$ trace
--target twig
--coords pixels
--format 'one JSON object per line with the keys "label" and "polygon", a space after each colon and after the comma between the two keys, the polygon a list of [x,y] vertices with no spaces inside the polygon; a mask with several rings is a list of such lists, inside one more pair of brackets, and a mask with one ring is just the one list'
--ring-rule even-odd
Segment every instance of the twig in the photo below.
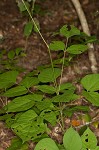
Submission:
{"label": "twig", "polygon": [[[86,18],[80,3],[79,0],[71,0],[75,8],[78,15],[79,19],[80,20],[83,31],[84,32],[88,35],[90,36],[90,32]],[[91,69],[93,73],[97,73],[98,71],[97,64],[94,52],[94,48],[93,44],[88,44],[88,49],[89,47],[88,54],[91,65]]]}
{"label": "twig", "polygon": [[0,96],[0,100],[2,103],[4,108],[5,104]]}

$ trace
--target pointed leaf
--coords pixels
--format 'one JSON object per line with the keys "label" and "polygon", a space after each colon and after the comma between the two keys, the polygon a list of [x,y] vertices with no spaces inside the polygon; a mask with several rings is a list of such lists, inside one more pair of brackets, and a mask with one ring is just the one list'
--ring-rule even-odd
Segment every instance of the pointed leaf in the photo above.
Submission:
{"label": "pointed leaf", "polygon": [[15,52],[16,51],[12,50],[8,52],[8,57],[9,59],[13,59],[15,56]]}
{"label": "pointed leaf", "polygon": [[79,98],[75,95],[74,97],[74,91],[70,90],[66,90],[66,92],[64,94],[55,96],[50,100],[53,102],[68,102],[72,100],[76,100],[74,99]]}
{"label": "pointed leaf", "polygon": [[9,87],[13,85],[14,84],[15,84],[17,76],[18,76],[18,72],[16,71],[9,71],[7,72],[6,72],[2,74],[0,74],[0,89]]}
{"label": "pointed leaf", "polygon": [[45,110],[41,112],[40,117],[41,117],[50,123],[55,126],[55,125],[57,121],[56,115],[54,111],[49,110]]}
{"label": "pointed leaf", "polygon": [[99,93],[97,92],[89,92],[83,91],[82,93],[85,98],[95,106],[99,106]]}
{"label": "pointed leaf", "polygon": [[43,92],[46,93],[50,94],[54,94],[56,91],[56,89],[54,87],[46,85],[39,85],[41,86],[37,86],[37,90],[38,89]]}
{"label": "pointed leaf", "polygon": [[65,44],[61,41],[53,41],[52,44],[51,42],[49,46],[50,50],[58,51],[61,50],[65,50]]}
{"label": "pointed leaf", "polygon": [[75,90],[75,86],[74,88],[73,84],[69,83],[64,83],[60,85],[60,88],[58,86],[57,89],[58,91],[60,89],[60,91],[67,90]]}
{"label": "pointed leaf", "polygon": [[27,77],[23,79],[20,84],[21,85],[26,86],[24,87],[29,88],[33,86],[38,84],[39,82],[38,78],[34,77]]}
{"label": "pointed leaf", "polygon": [[24,31],[24,35],[28,37],[28,35],[29,37],[32,32],[33,27],[33,23],[32,22],[28,22],[25,26]]}
{"label": "pointed leaf", "polygon": [[86,90],[89,91],[95,91],[99,90],[99,74],[89,74],[91,75],[86,75],[81,81],[81,83]]}
{"label": "pointed leaf", "polygon": [[18,97],[14,99],[9,103],[8,104],[8,105],[4,107],[6,111],[7,109],[7,112],[15,112],[24,111],[34,106],[35,102],[35,100],[38,100],[36,99],[40,100],[41,101],[43,97],[41,96],[43,95],[37,95],[37,99],[36,96],[35,94],[31,94],[29,95]]}
{"label": "pointed leaf", "polygon": [[64,25],[60,30],[60,34],[68,38],[69,38],[75,35],[80,35],[80,30],[75,27],[76,26],[71,25],[71,29],[69,30],[68,31],[67,25]]}
{"label": "pointed leaf", "polygon": [[83,145],[83,148],[91,149],[95,149],[97,145],[97,141],[96,137],[92,131],[88,128],[87,128],[81,137]]}
{"label": "pointed leaf", "polygon": [[56,78],[60,76],[61,72],[62,71],[58,68],[54,68],[54,73],[52,68],[46,68],[48,69],[43,69],[38,76],[39,81],[46,83],[47,82],[54,82]]}
{"label": "pointed leaf", "polygon": [[45,138],[39,141],[34,149],[35,150],[59,150],[59,149],[55,143],[51,138]]}
{"label": "pointed leaf", "polygon": [[19,138],[14,138],[13,140],[12,138],[11,145],[5,150],[27,150],[28,148],[28,144],[26,143],[23,144],[21,139]]}
{"label": "pointed leaf", "polygon": [[19,115],[21,116],[17,119],[17,123],[26,123],[27,121],[27,123],[32,120],[36,117],[37,117],[37,115],[34,110],[29,110],[23,113],[21,114],[23,115]]}
{"label": "pointed leaf", "polygon": [[29,10],[29,6],[30,6],[28,2],[24,2],[26,6],[26,7],[25,7],[22,1],[18,1],[18,6],[21,12],[26,11],[26,8],[27,7]]}
{"label": "pointed leaf", "polygon": [[54,107],[53,103],[49,100],[51,99],[44,99],[44,100],[36,103],[36,107],[41,111],[47,109],[53,109]]}
{"label": "pointed leaf", "polygon": [[13,97],[22,95],[27,93],[28,92],[26,88],[23,86],[19,86],[12,88],[6,91],[3,95],[4,96],[9,97]]}
{"label": "pointed leaf", "polygon": [[[46,130],[46,128],[45,124],[41,123],[43,124],[38,124],[37,121],[32,121],[32,117],[30,121],[27,120],[27,122],[22,122],[22,120],[19,122],[14,123],[11,127],[16,134],[17,135],[22,139],[23,143],[26,141],[33,140],[40,137]],[[28,114],[29,116],[30,114],[33,118],[34,120],[33,114],[32,113]],[[28,117],[26,114],[25,118],[29,118]]]}
{"label": "pointed leaf", "polygon": [[78,133],[71,127],[65,132],[63,139],[63,142],[64,146],[66,149],[67,150],[80,150],[82,147],[82,142],[80,137]]}
{"label": "pointed leaf", "polygon": [[71,54],[80,54],[87,50],[88,49],[87,45],[77,44],[73,45],[71,45],[71,46],[67,48],[67,52]]}

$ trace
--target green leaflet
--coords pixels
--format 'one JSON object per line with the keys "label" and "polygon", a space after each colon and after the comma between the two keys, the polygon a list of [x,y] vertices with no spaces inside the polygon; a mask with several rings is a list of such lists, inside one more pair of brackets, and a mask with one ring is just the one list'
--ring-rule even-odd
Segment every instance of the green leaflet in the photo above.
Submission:
{"label": "green leaflet", "polygon": [[16,56],[20,55],[21,51],[22,53],[22,48],[19,47],[15,49],[15,52]]}
{"label": "green leaflet", "polygon": [[12,50],[8,52],[8,57],[9,59],[13,59],[15,56],[15,52],[16,51]]}
{"label": "green leaflet", "polygon": [[26,141],[33,140],[40,137],[46,130],[46,128],[45,124],[41,123],[43,124],[38,124],[37,121],[29,121],[31,122],[19,123],[21,124],[17,123],[13,124],[11,127],[16,134],[22,139],[23,143]]}
{"label": "green leaflet", "polygon": [[89,111],[89,107],[87,106],[73,106],[75,107],[70,107],[66,108],[68,107],[64,108],[63,113],[64,115],[69,117],[73,115],[74,112],[82,111],[83,112],[88,112]]}
{"label": "green leaflet", "polygon": [[[18,6],[21,12],[26,11],[26,7],[24,6],[23,2],[19,1],[18,2]],[[30,6],[28,2],[25,2],[25,5],[27,6],[28,10]]]}
{"label": "green leaflet", "polygon": [[68,30],[67,25],[64,25],[60,30],[60,34],[66,37],[67,38],[69,38],[75,35],[80,35],[80,30],[76,28],[76,27],[72,25],[70,26],[71,28],[72,29]]}
{"label": "green leaflet", "polygon": [[65,90],[75,90],[75,88],[72,83],[64,83],[60,85],[60,88],[58,85],[57,90],[59,90],[61,92]]}
{"label": "green leaflet", "polygon": [[32,32],[33,27],[33,23],[32,22],[28,22],[25,26],[24,31],[24,35],[28,37],[28,35],[29,37]]}
{"label": "green leaflet", "polygon": [[19,118],[17,118],[17,121],[15,122],[20,123],[25,123],[31,121],[36,117],[37,117],[37,115],[34,110],[31,109],[27,111],[23,113],[22,112],[22,116],[21,114]]}
{"label": "green leaflet", "polygon": [[0,74],[0,89],[7,88],[15,84],[16,83],[16,79],[18,75],[18,72],[16,71],[10,71]]}
{"label": "green leaflet", "polygon": [[56,51],[63,50],[64,52],[65,48],[65,44],[61,41],[52,41],[52,44],[51,42],[49,46],[50,50]]}
{"label": "green leaflet", "polygon": [[87,45],[81,44],[74,44],[76,45],[72,45],[67,48],[67,52],[71,54],[80,54],[87,50],[88,49]]}
{"label": "green leaflet", "polygon": [[99,106],[99,93],[97,92],[89,92],[83,91],[82,94],[85,98],[95,106]]}
{"label": "green leaflet", "polygon": [[57,121],[56,115],[54,111],[49,110],[46,110],[42,111],[40,115],[41,119],[45,120],[52,124],[53,125],[55,125]]}
{"label": "green leaflet", "polygon": [[54,82],[56,78],[60,76],[61,72],[62,71],[58,68],[54,68],[54,73],[52,68],[45,68],[47,69],[43,69],[38,76],[39,81],[44,83],[49,82]]}
{"label": "green leaflet", "polygon": [[27,150],[28,148],[28,143],[25,143],[23,144],[21,139],[19,138],[13,138],[11,142],[11,145],[5,150]]}
{"label": "green leaflet", "polygon": [[33,120],[37,117],[37,115],[34,110],[29,110],[21,114],[18,115],[20,116],[16,116],[15,121],[11,126],[11,127],[16,134],[21,138],[23,142],[27,141],[31,139],[37,138],[37,134],[42,133],[44,133],[46,129],[44,124],[42,123],[43,124],[38,124],[37,121]]}
{"label": "green leaflet", "polygon": [[96,137],[92,131],[88,128],[87,128],[81,137],[83,145],[83,148],[91,149],[95,149],[97,145],[97,141]]}
{"label": "green leaflet", "polygon": [[9,97],[13,97],[22,95],[27,93],[28,92],[26,88],[23,86],[19,86],[12,88],[6,91],[3,95],[4,96]]}
{"label": "green leaflet", "polygon": [[6,112],[15,112],[24,111],[34,106],[36,100],[37,101],[41,101],[43,97],[42,95],[36,94],[29,94],[29,95],[18,97],[14,99],[9,103],[8,104],[8,105],[3,108],[6,110],[8,111]]}
{"label": "green leaflet", "polygon": [[80,150],[82,147],[82,142],[80,137],[78,133],[71,127],[65,132],[63,139],[63,144],[66,150]]}
{"label": "green leaflet", "polygon": [[83,86],[87,91],[91,91],[91,92],[99,90],[99,74],[88,74],[90,75],[86,75],[83,79],[82,77],[81,83]]}
{"label": "green leaflet", "polygon": [[24,87],[29,88],[33,86],[38,84],[39,82],[38,78],[34,77],[27,77],[23,79],[20,84],[21,85],[26,86]]}
{"label": "green leaflet", "polygon": [[64,94],[55,96],[50,100],[53,102],[69,102],[69,101],[77,99],[78,97],[76,94],[75,95],[73,90],[66,90]]}
{"label": "green leaflet", "polygon": [[42,101],[40,101],[35,104],[36,107],[41,111],[47,109],[53,109],[54,107],[54,106],[50,99],[45,99]]}
{"label": "green leaflet", "polygon": [[55,143],[51,138],[45,138],[41,140],[40,140],[34,149],[35,150],[59,150],[59,149]]}
{"label": "green leaflet", "polygon": [[56,90],[54,87],[46,85],[40,85],[36,87],[38,89],[44,93],[53,94],[57,91]]}

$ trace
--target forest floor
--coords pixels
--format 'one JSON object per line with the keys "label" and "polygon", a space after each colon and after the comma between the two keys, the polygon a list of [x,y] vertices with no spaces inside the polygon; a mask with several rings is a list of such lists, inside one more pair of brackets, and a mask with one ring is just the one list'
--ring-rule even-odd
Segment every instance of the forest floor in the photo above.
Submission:
{"label": "forest floor", "polygon": [[[18,59],[18,65],[25,68],[27,72],[31,71],[38,66],[49,63],[50,61],[47,49],[39,35],[36,33],[34,33],[29,37],[27,43],[23,33],[24,25],[25,25],[27,21],[27,17],[26,16],[21,14],[18,8],[17,3],[13,0],[2,0],[0,3],[0,38],[4,38],[3,39],[0,43],[0,51],[4,50],[8,51],[10,50],[14,50],[15,48],[22,47],[27,56]],[[41,11],[41,15],[40,13],[34,16],[39,20],[42,35],[43,35],[47,42],[48,43],[50,43],[53,38],[52,33],[56,31],[65,24],[71,25],[72,24],[79,28],[81,30],[82,30],[77,14],[70,0],[58,0],[52,1],[48,0],[42,1],[39,0],[35,3],[39,4]],[[85,53],[76,57],[73,61],[71,67],[68,67],[64,69],[64,76],[63,78],[64,82],[70,81],[73,82],[78,78],[80,78],[87,74],[91,73],[90,64],[87,53]],[[97,36],[95,37],[99,38],[99,1],[97,0],[81,0],[81,4],[86,16],[90,30],[91,34]],[[4,122],[0,122],[0,150],[6,150],[6,148],[10,146],[11,140],[15,135],[13,135],[12,131],[5,126]],[[95,43],[95,51],[94,51],[98,65],[99,63],[99,45]],[[95,114],[98,110],[98,109],[92,106],[90,106],[90,112],[91,118],[94,118]],[[99,125],[98,128],[91,126],[91,128],[94,132],[99,139]],[[61,139],[61,135],[59,135],[56,139],[60,144]],[[56,56],[56,53],[53,53],[52,56],[53,60]],[[73,118],[77,118],[78,113],[77,115],[76,113]],[[31,143],[29,150],[33,149],[32,148],[32,145]],[[2,107],[2,103],[0,101],[0,108]],[[68,124],[72,120],[67,120]],[[78,86],[77,84],[78,88],[79,90],[79,84]]]}

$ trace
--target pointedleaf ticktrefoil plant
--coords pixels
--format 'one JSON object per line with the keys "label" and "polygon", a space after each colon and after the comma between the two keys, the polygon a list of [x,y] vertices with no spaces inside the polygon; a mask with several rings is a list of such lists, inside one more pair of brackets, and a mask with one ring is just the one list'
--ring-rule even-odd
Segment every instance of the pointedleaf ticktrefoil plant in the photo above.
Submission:
{"label": "pointedleaf ticktrefoil plant", "polygon": [[[78,107],[76,106],[68,107],[69,103],[76,100],[82,96],[91,103],[95,106],[99,106],[99,101],[98,103],[99,95],[98,91],[99,89],[99,74],[94,74],[88,75],[81,79],[81,83],[84,89],[82,92],[82,95],[77,95],[75,92],[76,87],[71,83],[61,83],[61,81],[63,74],[65,55],[65,53],[68,53],[76,55],[81,53],[87,50],[86,44],[73,44],[69,43],[69,39],[73,36],[79,36],[80,32],[77,28],[72,25],[69,31],[66,25],[60,29],[60,35],[65,37],[66,42],[60,41],[52,41],[48,47],[53,51],[63,51],[62,67],[55,65],[51,65],[40,67],[28,74],[24,76],[24,78],[18,83],[16,82],[19,72],[17,71],[8,71],[0,74],[0,85],[1,97],[6,98],[6,101],[3,107],[0,112],[1,115],[0,120],[5,120],[7,126],[12,129],[12,130],[20,139],[16,138],[13,142],[12,140],[12,148],[15,142],[18,148],[18,143],[20,143],[20,147],[27,147],[27,141],[31,140],[39,143],[35,146],[35,150],[40,150],[40,148],[49,150],[53,149],[57,150],[62,147],[67,150],[73,150],[75,146],[76,150],[94,149],[94,150],[98,149],[97,144],[97,140],[93,132],[88,128],[83,132],[81,136],[71,127],[65,132],[64,117],[72,115],[76,111],[89,111],[88,107],[82,106]],[[61,128],[64,135],[63,138],[63,145],[57,145],[49,136],[50,129],[48,125],[54,126],[58,123]],[[11,102],[6,102],[9,100]]]}
{"label": "pointedleaf ticktrefoil plant", "polygon": [[[81,79],[81,84],[83,88],[81,95],[77,95],[75,91],[76,91],[76,87],[71,83],[62,83],[63,72],[66,59],[66,54],[75,56],[84,52],[88,49],[87,44],[90,41],[88,36],[83,33],[78,29],[71,25],[68,29],[68,25],[64,25],[59,31],[59,35],[64,38],[61,40],[54,40],[48,45],[39,30],[37,26],[35,26],[37,30],[47,47],[48,48],[51,61],[51,64],[40,67],[30,73],[25,75],[20,82],[17,82],[17,77],[19,76],[19,72],[14,70],[1,73],[0,76],[0,88],[1,102],[3,103],[3,107],[0,111],[0,120],[4,120],[8,128],[12,130],[17,137],[12,141],[12,145],[7,150],[14,149],[28,149],[28,141],[32,140],[34,142],[38,142],[34,149],[35,150],[62,150],[60,149],[69,150],[98,150],[99,148],[97,139],[93,132],[88,127],[84,130],[82,134],[79,135],[77,131],[71,126],[70,128],[66,130],[64,122],[64,118],[67,116],[72,116],[75,111],[84,111],[88,112],[89,108],[88,106],[70,106],[70,108],[68,104],[73,101],[76,101],[78,98],[83,97],[87,100],[93,105],[97,107],[99,106],[99,74],[94,74],[88,75]],[[50,126],[54,127],[57,123],[61,128],[63,136],[63,144],[60,145],[55,143],[49,136],[50,130]],[[63,54],[61,60],[61,66],[53,63],[50,53],[54,51],[62,51]],[[74,37],[77,39],[73,43],[71,42]],[[92,39],[93,41],[97,39]]]}

